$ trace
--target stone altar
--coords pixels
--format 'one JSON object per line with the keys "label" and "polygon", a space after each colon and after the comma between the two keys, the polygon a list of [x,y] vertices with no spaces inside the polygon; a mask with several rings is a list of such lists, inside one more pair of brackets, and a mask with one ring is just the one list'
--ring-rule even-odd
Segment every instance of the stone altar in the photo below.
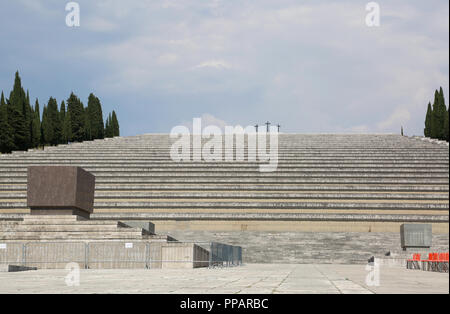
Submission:
{"label": "stone altar", "polygon": [[77,215],[88,219],[93,210],[95,187],[95,176],[79,167],[69,166],[29,166],[28,171],[27,200],[27,205],[31,210],[31,215]]}

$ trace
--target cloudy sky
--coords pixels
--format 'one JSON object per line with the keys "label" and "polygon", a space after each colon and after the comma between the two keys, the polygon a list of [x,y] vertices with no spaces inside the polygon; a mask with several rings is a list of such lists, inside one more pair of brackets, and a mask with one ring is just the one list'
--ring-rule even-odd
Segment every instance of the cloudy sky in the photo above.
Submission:
{"label": "cloudy sky", "polygon": [[65,7],[69,0],[0,0],[0,89],[8,94],[12,87],[14,72],[19,69],[25,89],[29,89],[31,97],[46,103],[51,95],[62,101],[73,91],[86,103],[89,92],[94,92],[102,101],[105,112],[117,110],[123,135],[170,131],[176,125],[189,123],[193,117],[203,117],[206,124],[247,126],[268,121],[281,124],[284,132],[316,133],[321,132],[398,133],[402,125],[408,135],[422,135],[426,105],[433,97],[434,90],[443,85],[448,105],[449,67],[449,2],[445,0],[389,0],[377,1],[380,7],[380,27],[366,26],[366,1],[350,0],[110,0],[77,0],[80,7],[80,27],[67,27]]}

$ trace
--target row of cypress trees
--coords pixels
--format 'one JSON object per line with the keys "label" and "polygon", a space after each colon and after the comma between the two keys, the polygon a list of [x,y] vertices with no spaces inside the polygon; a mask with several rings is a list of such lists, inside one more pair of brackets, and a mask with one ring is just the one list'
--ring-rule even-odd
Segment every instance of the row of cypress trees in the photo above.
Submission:
{"label": "row of cypress trees", "polygon": [[425,121],[424,136],[432,138],[442,140],[449,141],[449,111],[445,104],[445,100],[443,91],[442,86],[439,91],[437,89],[435,92],[433,106],[429,101]]}
{"label": "row of cypress trees", "polygon": [[14,86],[7,100],[2,91],[0,101],[0,153],[8,153],[14,150],[25,150],[41,146],[63,144],[70,142],[79,142],[87,140],[101,139],[120,135],[120,128],[116,113],[113,111],[109,116],[104,127],[102,108],[100,101],[93,93],[89,95],[87,108],[73,92],[67,100],[67,106],[63,100],[58,108],[57,100],[51,97],[43,109],[42,120],[40,113],[40,105],[37,98],[33,108],[30,103],[29,93],[24,91],[21,84],[21,79],[18,72],[16,72]]}

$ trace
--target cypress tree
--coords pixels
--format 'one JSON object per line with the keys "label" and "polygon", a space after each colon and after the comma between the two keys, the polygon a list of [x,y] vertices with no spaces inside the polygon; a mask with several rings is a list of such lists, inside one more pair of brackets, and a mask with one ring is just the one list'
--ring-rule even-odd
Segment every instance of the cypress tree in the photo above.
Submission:
{"label": "cypress tree", "polygon": [[439,119],[438,115],[439,111],[439,95],[437,90],[436,89],[435,94],[434,101],[432,107],[432,121],[431,138],[437,138],[439,134],[440,127],[439,126]]}
{"label": "cypress tree", "polygon": [[87,107],[85,108],[84,109],[84,140],[90,141],[91,139],[92,141],[92,128],[90,119],[90,115],[89,108]]}
{"label": "cypress tree", "polygon": [[446,112],[444,120],[444,136],[443,140],[449,142],[449,111],[450,110],[446,109]]}
{"label": "cypress tree", "polygon": [[32,127],[32,147],[38,147],[41,142],[41,129],[40,112],[40,108],[39,103],[37,98],[35,102],[35,107],[33,112]]}
{"label": "cypress tree", "polygon": [[104,137],[104,129],[103,112],[100,100],[96,97],[96,109],[94,113],[94,120],[95,130],[95,135],[97,139],[103,139]]}
{"label": "cypress tree", "polygon": [[109,126],[110,124],[109,119],[109,115],[108,115],[105,122],[105,128],[104,132],[105,138],[109,138]]}
{"label": "cypress tree", "polygon": [[66,108],[64,100],[61,102],[60,109],[60,121],[64,121],[65,119],[66,112]]}
{"label": "cypress tree", "polygon": [[106,138],[110,138],[114,136],[113,135],[111,124],[111,113],[109,113],[109,114],[106,121],[105,128],[105,136]]}
{"label": "cypress tree", "polygon": [[91,139],[100,139],[104,138],[104,130],[103,115],[100,100],[92,93],[89,95],[87,111],[90,131]]}
{"label": "cypress tree", "polygon": [[432,113],[433,115],[432,110],[431,104],[429,101],[428,106],[428,107],[426,115],[425,123],[424,136],[427,137],[431,137],[432,135],[432,122],[433,120]]}
{"label": "cypress tree", "polygon": [[51,97],[48,102],[48,106],[44,107],[43,122],[42,120],[44,138],[44,142],[49,145],[55,145],[59,144],[62,140],[61,139],[61,129],[60,114],[58,110],[57,100]]}
{"label": "cypress tree", "polygon": [[64,143],[64,144],[68,142],[67,133],[65,129],[66,112],[66,108],[64,100],[61,102],[60,109],[60,118],[61,136],[60,143]]}
{"label": "cypress tree", "polygon": [[30,128],[26,117],[27,115],[24,109],[26,108],[27,102],[25,93],[21,85],[21,81],[18,71],[15,75],[15,80],[13,89],[10,94],[8,105],[9,107],[9,117],[10,125],[13,129],[14,143],[14,149],[22,150],[26,150],[29,146],[30,138]]}
{"label": "cypress tree", "polygon": [[447,139],[445,129],[445,122],[448,117],[448,113],[447,108],[445,103],[445,99],[442,86],[441,88],[440,86],[439,95],[439,120],[441,124],[442,127],[439,135],[439,139],[441,140],[445,140]]}
{"label": "cypress tree", "polygon": [[120,136],[120,130],[119,123],[117,117],[117,116],[114,110],[113,109],[111,121],[111,125],[113,137],[118,136]]}
{"label": "cypress tree", "polygon": [[0,101],[0,153],[10,153],[14,147],[14,141],[13,130],[9,123],[8,114],[8,109],[7,104],[5,101],[3,92],[2,91]]}
{"label": "cypress tree", "polygon": [[64,142],[66,143],[70,142],[72,137],[71,132],[71,123],[70,112],[68,111],[65,116],[65,118],[63,124],[63,132],[62,130]]}
{"label": "cypress tree", "polygon": [[441,87],[440,91],[436,90],[435,93],[435,97],[433,105],[432,132],[431,137],[437,139],[443,139],[444,135],[445,112],[446,111],[445,102],[442,89]]}
{"label": "cypress tree", "polygon": [[63,138],[66,143],[70,142],[72,138],[72,130],[70,116],[70,112],[68,111],[64,119],[63,128]]}
{"label": "cypress tree", "polygon": [[51,121],[49,118],[48,113],[48,109],[46,105],[44,105],[43,112],[41,128],[42,126],[42,141],[43,145],[50,145],[51,141],[54,137],[53,132],[53,126],[51,125]]}
{"label": "cypress tree", "polygon": [[49,120],[51,121],[53,137],[49,140],[51,145],[55,145],[59,144],[62,140],[61,139],[61,127],[60,114],[58,110],[58,105],[56,99],[55,99],[51,97],[49,100],[47,108],[47,112]]}
{"label": "cypress tree", "polygon": [[29,131],[27,134],[27,148],[33,147],[32,132],[33,124],[32,126],[33,114],[33,110],[31,106],[29,94],[29,92],[27,89],[26,96],[26,101],[25,101],[23,110],[24,114],[25,122],[28,127]]}
{"label": "cypress tree", "polygon": [[92,140],[93,138],[93,128],[92,113],[94,112],[95,100],[95,96],[91,93],[88,98],[88,102],[87,106],[85,110],[85,115],[86,139],[88,140]]}
{"label": "cypress tree", "polygon": [[70,115],[70,136],[69,140],[75,142],[82,142],[85,136],[84,127],[85,122],[84,109],[83,105],[79,98],[72,92],[67,102],[68,112]]}

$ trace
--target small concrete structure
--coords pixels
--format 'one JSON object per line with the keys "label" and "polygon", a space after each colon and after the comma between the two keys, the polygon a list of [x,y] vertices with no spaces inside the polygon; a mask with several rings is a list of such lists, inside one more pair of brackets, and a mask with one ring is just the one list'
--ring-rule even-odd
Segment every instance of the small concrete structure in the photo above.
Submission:
{"label": "small concrete structure", "polygon": [[149,234],[155,234],[155,226],[152,222],[148,221],[135,221],[125,220],[121,220],[121,222],[130,227],[135,228],[140,228],[144,230]]}
{"label": "small concrete structure", "polygon": [[31,211],[31,215],[77,215],[88,219],[93,210],[95,187],[95,176],[79,167],[67,166],[31,166],[28,169],[27,204]]}
{"label": "small concrete structure", "polygon": [[432,224],[402,224],[400,228],[401,243],[401,247],[402,247],[404,251],[422,249],[429,249],[432,245]]}
{"label": "small concrete structure", "polygon": [[161,256],[162,261],[161,268],[166,269],[192,268],[207,267],[209,266],[209,252],[201,247],[193,243],[169,243],[161,245]]}

